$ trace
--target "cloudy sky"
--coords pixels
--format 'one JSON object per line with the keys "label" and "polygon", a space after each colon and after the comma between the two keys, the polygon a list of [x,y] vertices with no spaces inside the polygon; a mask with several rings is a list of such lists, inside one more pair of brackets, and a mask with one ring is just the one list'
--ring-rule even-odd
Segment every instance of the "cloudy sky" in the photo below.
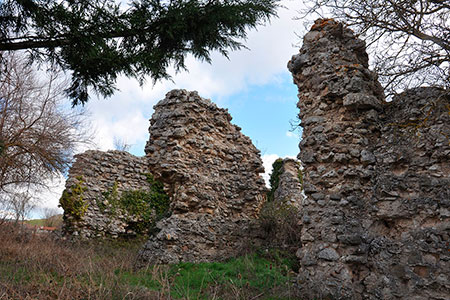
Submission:
{"label": "cloudy sky", "polygon": [[[304,30],[303,22],[295,19],[303,1],[293,0],[282,1],[284,8],[279,9],[277,18],[272,19],[270,23],[249,32],[245,45],[249,48],[230,53],[229,60],[217,53],[213,53],[211,65],[188,57],[186,65],[189,71],[176,74],[172,71],[173,81],[162,81],[153,85],[150,79],[142,88],[134,79],[121,78],[117,81],[120,91],[107,99],[91,99],[86,107],[90,114],[92,126],[95,130],[94,149],[105,150],[114,149],[114,140],[120,140],[131,145],[130,152],[136,155],[144,155],[144,146],[149,137],[148,130],[149,120],[153,112],[153,107],[169,91],[173,89],[197,90],[203,98],[209,98],[219,106],[228,109],[233,118],[232,123],[241,127],[244,134],[250,137],[257,148],[261,150],[267,174],[269,173],[271,164],[278,157],[294,156],[298,155],[299,131],[292,131],[291,123],[295,122],[298,112],[297,105],[297,89],[292,82],[292,78],[286,67],[288,61],[292,55],[298,52]],[[55,182],[52,191],[42,195],[41,207],[56,207],[64,185],[64,179]]]}

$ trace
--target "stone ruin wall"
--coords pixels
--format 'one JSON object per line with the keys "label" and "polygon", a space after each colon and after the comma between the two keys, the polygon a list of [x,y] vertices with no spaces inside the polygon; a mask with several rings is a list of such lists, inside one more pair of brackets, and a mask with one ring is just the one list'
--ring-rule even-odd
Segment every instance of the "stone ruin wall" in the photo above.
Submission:
{"label": "stone ruin wall", "polygon": [[282,160],[282,165],[280,170],[279,183],[274,193],[274,202],[284,202],[297,208],[301,211],[301,205],[303,198],[302,188],[302,184],[299,177],[300,167],[300,161],[290,158],[286,158]]}
{"label": "stone ruin wall", "polygon": [[183,90],[173,90],[155,106],[149,130],[150,138],[145,148],[149,165],[156,178],[164,182],[171,198],[171,207],[172,215],[168,218],[160,221],[157,225],[160,231],[156,236],[151,237],[140,254],[140,263],[175,263],[181,261],[189,261],[193,262],[221,260],[237,255],[247,243],[257,243],[259,239],[255,221],[266,192],[264,181],[259,174],[264,172],[259,150],[254,147],[250,139],[241,133],[239,127],[230,123],[232,118],[226,109],[219,108],[209,100],[201,98],[197,93]]}
{"label": "stone ruin wall", "polygon": [[65,211],[64,218],[64,231],[69,234],[85,238],[100,237],[106,236],[111,237],[117,237],[120,235],[130,235],[132,236],[136,234],[130,227],[131,223],[139,221],[125,212],[118,210],[112,213],[106,198],[105,200],[105,193],[109,193],[113,190],[115,183],[117,186],[117,191],[119,195],[124,191],[144,190],[148,190],[150,186],[148,182],[145,174],[149,174],[149,169],[145,157],[137,157],[122,151],[109,151],[105,152],[101,151],[90,150],[75,156],[76,160],[70,169],[68,178],[66,182],[66,191],[70,193],[75,186],[81,186],[84,190],[82,193],[82,199],[87,205],[87,210],[83,215],[81,219],[74,218]]}
{"label": "stone ruin wall", "polygon": [[301,265],[298,281],[302,294],[308,299],[447,299],[450,294],[450,249],[449,245],[450,225],[450,134],[449,93],[439,89],[423,88],[405,92],[390,102],[385,102],[383,92],[375,74],[368,70],[368,60],[364,42],[356,38],[351,30],[332,20],[318,20],[306,35],[300,53],[293,56],[288,65],[299,91],[300,118],[303,131],[299,157],[304,165],[304,190],[307,196],[302,202],[302,246],[297,253]]}
{"label": "stone ruin wall", "polygon": [[99,237],[117,237],[121,235],[135,235],[131,225],[140,221],[123,211],[116,209],[114,214],[106,195],[111,193],[115,185],[119,196],[126,191],[146,190],[150,188],[146,174],[152,174],[164,183],[165,188],[170,197],[170,208],[171,216],[156,223],[160,233],[151,237],[140,254],[138,264],[165,263],[174,263],[180,261],[205,261],[220,260],[237,255],[240,251],[254,243],[261,243],[264,234],[260,229],[256,220],[267,191],[263,179],[259,174],[264,172],[259,150],[254,147],[250,139],[241,133],[239,127],[231,124],[231,117],[226,109],[219,108],[209,100],[199,97],[197,93],[183,90],[175,90],[168,93],[165,99],[157,104],[151,120],[150,139],[146,147],[147,157],[136,157],[126,152],[116,151],[87,151],[76,156],[76,160],[69,172],[65,193],[77,197],[73,191],[78,186],[82,188],[82,200],[87,206],[87,210],[79,219],[65,211],[64,231],[69,234],[86,238]]}

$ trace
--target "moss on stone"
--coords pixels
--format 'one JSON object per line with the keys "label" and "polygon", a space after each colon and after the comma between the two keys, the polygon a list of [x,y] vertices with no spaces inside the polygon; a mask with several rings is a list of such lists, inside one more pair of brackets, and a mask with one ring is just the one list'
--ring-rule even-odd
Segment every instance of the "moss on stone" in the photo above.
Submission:
{"label": "moss on stone", "polygon": [[78,220],[82,219],[88,208],[88,203],[84,200],[83,195],[84,191],[87,189],[84,185],[84,181],[82,176],[78,176],[76,179],[76,183],[69,189],[64,190],[63,194],[59,201],[59,207],[63,208],[65,212],[65,215],[69,215]]}

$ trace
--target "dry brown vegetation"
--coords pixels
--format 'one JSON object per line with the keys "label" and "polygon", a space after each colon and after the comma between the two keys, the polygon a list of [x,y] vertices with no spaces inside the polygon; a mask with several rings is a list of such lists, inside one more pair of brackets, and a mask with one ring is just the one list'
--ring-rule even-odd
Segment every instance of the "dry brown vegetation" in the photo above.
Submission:
{"label": "dry brown vegetation", "polygon": [[[48,234],[41,235],[31,232],[19,231],[15,226],[5,225],[0,228],[0,299],[117,299],[165,299],[157,292],[136,288],[131,290],[129,285],[122,285],[116,273],[122,270],[128,270],[132,269],[133,256],[136,255],[139,243],[131,243],[124,247],[102,244],[76,244],[62,240],[57,241]],[[117,249],[121,252],[118,257]]]}
{"label": "dry brown vegetation", "polygon": [[291,279],[294,275],[284,260],[275,253],[267,253],[264,257],[255,254],[246,256],[222,263],[209,263],[197,264],[183,263],[171,266],[157,266],[138,271],[132,266],[144,240],[124,241],[110,241],[72,242],[59,239],[52,234],[39,234],[6,222],[0,225],[0,300],[25,299],[299,299],[294,296],[295,289],[291,286]]}

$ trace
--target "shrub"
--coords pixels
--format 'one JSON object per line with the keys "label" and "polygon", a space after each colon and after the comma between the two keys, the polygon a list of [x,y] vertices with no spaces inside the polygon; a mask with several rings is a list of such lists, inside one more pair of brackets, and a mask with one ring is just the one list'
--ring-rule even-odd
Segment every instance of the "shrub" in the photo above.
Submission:
{"label": "shrub", "polygon": [[299,222],[299,209],[296,207],[284,201],[266,202],[261,210],[259,219],[261,224],[261,226],[266,234],[266,240],[269,241],[272,246],[276,246],[283,249],[297,248],[301,246],[301,226]]}
{"label": "shrub", "polygon": [[72,242],[68,240],[53,239],[51,235],[38,235],[30,232],[26,241],[16,228],[7,223],[0,226],[0,299],[5,300],[28,299],[89,299],[93,300],[114,299],[136,300],[141,299],[221,299],[225,300],[246,299],[301,299],[292,283],[296,275],[292,270],[297,270],[290,257],[279,251],[264,250],[222,262],[200,263],[182,263],[171,265],[152,266],[142,269],[135,269],[133,265],[145,239],[121,240],[96,240]]}
{"label": "shrub", "polygon": [[118,185],[116,181],[109,191],[103,193],[104,201],[97,200],[97,205],[102,211],[106,211],[108,207],[110,215],[115,216],[119,211],[125,213],[129,216],[129,228],[138,233],[143,233],[154,230],[154,224],[162,218],[167,216],[169,212],[169,205],[170,203],[168,195],[164,191],[164,187],[162,183],[154,179],[154,177],[150,174],[145,174],[150,185],[149,190],[132,190],[124,191],[119,196]]}
{"label": "shrub", "polygon": [[283,159],[279,158],[272,163],[272,171],[270,177],[269,183],[271,188],[267,195],[267,201],[270,202],[274,200],[274,194],[279,184],[279,178],[281,174],[281,170],[283,163]]}
{"label": "shrub", "polygon": [[83,194],[86,189],[83,178],[80,176],[76,178],[76,183],[69,189],[64,190],[63,194],[59,201],[59,207],[62,207],[64,209],[65,215],[69,215],[73,217],[78,220],[82,219],[82,218],[86,212],[88,207],[88,203],[83,199]]}

